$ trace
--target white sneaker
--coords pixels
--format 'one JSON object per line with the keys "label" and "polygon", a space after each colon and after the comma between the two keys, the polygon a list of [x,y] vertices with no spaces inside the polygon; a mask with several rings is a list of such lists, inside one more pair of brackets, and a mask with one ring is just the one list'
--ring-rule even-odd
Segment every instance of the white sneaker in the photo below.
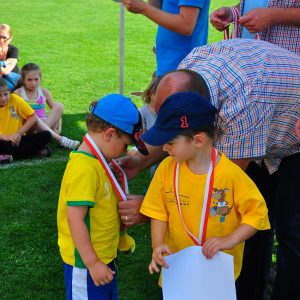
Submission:
{"label": "white sneaker", "polygon": [[78,148],[80,144],[80,142],[79,141],[70,139],[64,136],[62,136],[62,138],[60,142],[60,145],[65,148],[73,149],[73,150]]}

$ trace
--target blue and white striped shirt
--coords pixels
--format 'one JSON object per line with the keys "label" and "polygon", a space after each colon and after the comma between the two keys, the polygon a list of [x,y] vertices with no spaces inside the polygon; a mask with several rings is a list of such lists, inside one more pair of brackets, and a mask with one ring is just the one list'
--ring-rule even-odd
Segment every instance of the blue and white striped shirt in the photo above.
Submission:
{"label": "blue and white striped shirt", "polygon": [[300,61],[299,56],[277,46],[266,42],[246,39],[234,39],[219,42],[214,44],[195,48],[179,65],[179,69],[190,69],[195,71],[203,77],[208,87],[211,97],[210,101],[219,111],[219,123],[222,133],[218,141],[217,147],[231,159],[253,158],[259,160],[263,158],[270,174],[277,170],[283,157],[300,152],[300,143],[294,132],[294,128],[297,118],[300,114]]}

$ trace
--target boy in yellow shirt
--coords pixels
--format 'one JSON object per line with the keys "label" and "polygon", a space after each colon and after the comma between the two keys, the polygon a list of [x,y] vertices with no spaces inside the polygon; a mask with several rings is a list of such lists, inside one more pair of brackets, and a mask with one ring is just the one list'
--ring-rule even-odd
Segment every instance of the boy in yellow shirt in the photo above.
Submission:
{"label": "boy in yellow shirt", "polygon": [[121,156],[127,150],[127,146],[134,142],[141,152],[140,146],[145,146],[139,139],[139,134],[142,129],[139,111],[129,98],[116,94],[109,94],[91,105],[90,112],[87,116],[86,121],[88,132],[78,150],[72,152],[63,177],[59,198],[57,218],[58,226],[58,240],[61,256],[64,262],[65,280],[67,299],[95,299],[114,300],[118,299],[116,281],[114,259],[116,258],[119,239],[120,220],[118,212],[118,205],[120,193],[120,188],[111,172],[108,164],[113,158]]}
{"label": "boy in yellow shirt", "polygon": [[159,165],[142,204],[141,213],[151,218],[151,230],[153,254],[149,269],[150,273],[159,272],[159,266],[168,267],[164,259],[164,255],[176,252],[193,245],[201,245],[204,256],[210,259],[219,251],[223,251],[234,256],[234,270],[236,279],[241,271],[244,241],[260,230],[265,230],[270,228],[265,201],[256,186],[245,173],[222,153],[214,148],[216,110],[205,97],[193,92],[186,92],[172,95],[164,102],[159,111],[155,125],[141,136],[145,142],[154,146],[163,146],[163,150],[170,155]]}
{"label": "boy in yellow shirt", "polygon": [[[36,133],[30,133],[37,121],[37,118],[32,108],[20,97],[14,94],[11,94],[6,82],[3,78],[0,78],[0,163],[12,161],[14,159],[23,159],[37,154],[43,150],[50,151],[50,149],[44,147],[50,142],[51,134],[47,131],[43,131]],[[46,153],[47,156],[50,152]]]}

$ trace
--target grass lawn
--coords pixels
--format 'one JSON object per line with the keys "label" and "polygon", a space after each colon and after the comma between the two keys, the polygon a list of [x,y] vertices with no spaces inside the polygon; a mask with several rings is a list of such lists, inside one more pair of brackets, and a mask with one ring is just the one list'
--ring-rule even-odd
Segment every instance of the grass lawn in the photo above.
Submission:
{"label": "grass lawn", "polygon": [[[119,77],[119,5],[111,0],[81,0],[77,1],[59,0],[11,0],[1,3],[1,23],[8,23],[13,27],[14,43],[20,50],[20,66],[31,61],[39,64],[43,73],[43,86],[49,89],[56,100],[64,103],[65,109],[63,120],[63,134],[80,140],[85,131],[84,118],[91,101],[109,93],[118,92]],[[50,159],[24,161],[5,166],[0,166],[0,267],[0,299],[64,299],[63,271],[57,245],[56,214],[57,202],[61,180],[68,157],[68,151],[52,143],[54,154]],[[141,91],[148,83],[155,64],[151,49],[154,43],[156,26],[144,17],[126,13],[125,22],[125,85],[124,94],[128,95],[134,91]],[[128,230],[137,242],[136,253],[129,255],[121,254],[118,259],[119,271],[118,279],[120,299],[160,299],[160,291],[157,286],[157,276],[149,276],[147,269],[151,254],[149,227],[147,223]],[[147,181],[147,171],[130,183],[131,193],[142,193]],[[212,0],[212,8],[235,3],[231,0]],[[222,34],[210,30],[210,42],[222,39]],[[133,98],[139,107],[143,104],[139,98]]]}

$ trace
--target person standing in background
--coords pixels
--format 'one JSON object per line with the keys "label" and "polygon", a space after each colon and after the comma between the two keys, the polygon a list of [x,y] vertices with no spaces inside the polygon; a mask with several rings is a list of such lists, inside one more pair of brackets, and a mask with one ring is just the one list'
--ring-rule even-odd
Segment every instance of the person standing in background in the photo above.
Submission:
{"label": "person standing in background", "polygon": [[210,0],[150,0],[146,3],[140,0],[121,0],[129,12],[137,14],[141,14],[156,23],[158,27],[156,38],[156,76],[161,77],[167,72],[175,70],[184,57],[195,47],[207,44],[208,34],[208,21]]}

